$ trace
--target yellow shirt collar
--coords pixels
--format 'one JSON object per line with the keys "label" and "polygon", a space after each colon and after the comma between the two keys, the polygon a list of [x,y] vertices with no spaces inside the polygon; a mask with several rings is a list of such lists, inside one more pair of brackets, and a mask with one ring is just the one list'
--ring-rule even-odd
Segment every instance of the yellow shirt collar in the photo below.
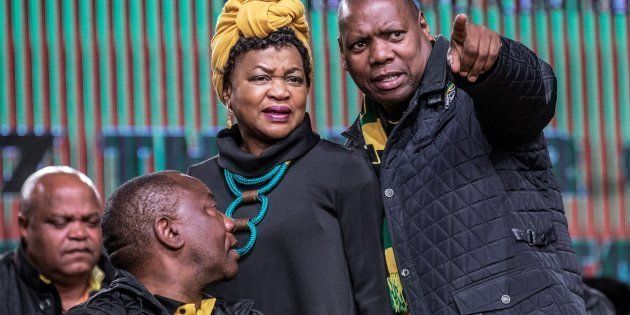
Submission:
{"label": "yellow shirt collar", "polygon": [[[90,275],[88,289],[89,292],[94,292],[99,291],[102,287],[102,283],[105,277],[105,275],[103,271],[97,266],[95,266],[92,270]],[[46,277],[42,274],[40,274],[39,279],[43,282],[48,285],[52,284],[52,280]]]}
{"label": "yellow shirt collar", "polygon": [[210,315],[214,308],[216,302],[216,298],[203,299],[201,303],[199,310],[194,303],[186,304],[182,305],[175,310],[174,314],[179,315]]}

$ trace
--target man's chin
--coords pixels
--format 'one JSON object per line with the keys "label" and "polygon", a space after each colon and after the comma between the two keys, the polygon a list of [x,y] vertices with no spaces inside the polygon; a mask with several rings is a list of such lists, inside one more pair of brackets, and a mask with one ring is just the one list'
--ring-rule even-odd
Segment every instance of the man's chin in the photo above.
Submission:
{"label": "man's chin", "polygon": [[227,279],[231,279],[235,277],[238,271],[238,266],[236,262],[232,263],[230,263],[227,267],[225,271],[225,278]]}
{"label": "man's chin", "polygon": [[411,91],[407,88],[404,85],[394,90],[384,91],[378,91],[368,94],[369,98],[378,103],[387,106],[396,106],[405,105],[413,95],[413,91]]}
{"label": "man's chin", "polygon": [[62,264],[62,269],[63,273],[69,276],[78,276],[87,273],[91,272],[96,264],[93,260],[78,260]]}

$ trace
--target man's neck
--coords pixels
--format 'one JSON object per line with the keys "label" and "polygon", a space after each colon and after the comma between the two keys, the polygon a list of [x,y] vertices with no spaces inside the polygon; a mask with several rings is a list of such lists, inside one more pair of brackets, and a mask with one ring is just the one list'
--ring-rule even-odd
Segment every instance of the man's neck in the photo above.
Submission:
{"label": "man's neck", "polygon": [[62,305],[62,310],[67,310],[76,305],[84,302],[89,295],[89,274],[84,277],[78,278],[71,281],[57,281],[53,280],[53,283],[59,295]]}
{"label": "man's neck", "polygon": [[407,104],[399,104],[395,105],[382,105],[383,111],[382,111],[385,117],[389,120],[394,121],[398,121],[401,119],[405,112],[407,108]]}
{"label": "man's neck", "polygon": [[28,263],[41,273],[40,274],[49,279],[56,289],[62,303],[62,309],[65,311],[78,304],[83,302],[89,294],[88,289],[89,291],[90,272],[82,275],[70,277],[52,272],[42,271],[45,268],[39,268],[37,263],[26,253],[26,258]]}
{"label": "man's neck", "polygon": [[169,277],[163,277],[159,278],[155,277],[146,277],[140,276],[138,279],[152,295],[158,295],[180,302],[187,304],[193,303],[199,308],[203,296],[201,287],[191,282],[188,282],[183,279],[176,279]]}

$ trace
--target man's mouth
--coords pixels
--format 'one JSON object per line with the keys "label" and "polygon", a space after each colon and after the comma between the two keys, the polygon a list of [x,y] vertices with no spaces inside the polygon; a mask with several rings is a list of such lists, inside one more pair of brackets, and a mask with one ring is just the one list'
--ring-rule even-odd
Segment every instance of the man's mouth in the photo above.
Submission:
{"label": "man's mouth", "polygon": [[376,87],[381,90],[392,90],[398,88],[402,83],[404,78],[404,74],[400,73],[390,73],[386,74],[382,74],[377,76],[371,80]]}
{"label": "man's mouth", "polygon": [[88,248],[74,248],[76,249],[71,249],[64,252],[65,255],[91,255],[92,253],[92,251]]}
{"label": "man's mouth", "polygon": [[238,246],[238,242],[234,242],[234,243],[230,245],[228,252],[228,255],[232,254],[236,256],[238,258],[236,259],[240,258],[240,256],[237,252],[236,250]]}
{"label": "man's mouth", "polygon": [[230,237],[235,241],[230,242],[229,244],[228,251],[234,250],[237,249],[238,245],[238,241],[234,238]]}

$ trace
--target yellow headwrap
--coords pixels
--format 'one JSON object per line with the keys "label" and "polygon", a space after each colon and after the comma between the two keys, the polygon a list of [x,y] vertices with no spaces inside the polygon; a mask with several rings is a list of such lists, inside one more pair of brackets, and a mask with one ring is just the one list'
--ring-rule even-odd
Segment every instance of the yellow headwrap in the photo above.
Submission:
{"label": "yellow headwrap", "polygon": [[263,38],[283,27],[288,26],[293,29],[297,37],[304,45],[310,53],[309,38],[308,34],[309,28],[305,16],[305,8],[299,0],[228,0],[217,20],[216,32],[211,42],[212,56],[211,64],[213,69],[212,82],[218,97],[225,103],[222,93],[224,68],[228,60],[230,51],[241,35],[247,38],[255,37]]}

